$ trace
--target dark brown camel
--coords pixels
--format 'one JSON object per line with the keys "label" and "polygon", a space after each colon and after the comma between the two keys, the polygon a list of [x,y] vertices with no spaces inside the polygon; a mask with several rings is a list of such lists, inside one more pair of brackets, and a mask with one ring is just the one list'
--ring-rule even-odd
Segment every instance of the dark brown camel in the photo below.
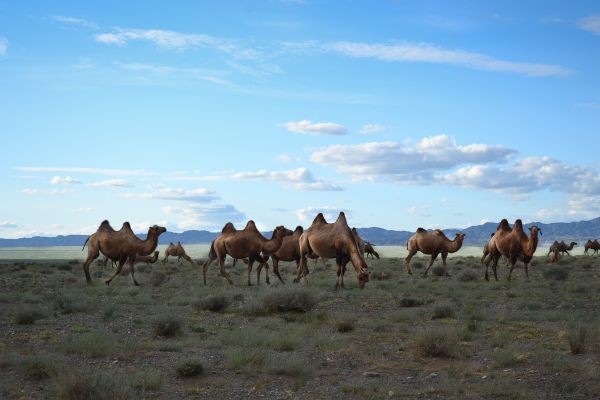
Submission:
{"label": "dark brown camel", "polygon": [[365,248],[366,258],[370,257],[374,257],[378,259],[380,258],[380,257],[377,251],[375,251],[374,246],[373,244],[369,242],[365,242]]}

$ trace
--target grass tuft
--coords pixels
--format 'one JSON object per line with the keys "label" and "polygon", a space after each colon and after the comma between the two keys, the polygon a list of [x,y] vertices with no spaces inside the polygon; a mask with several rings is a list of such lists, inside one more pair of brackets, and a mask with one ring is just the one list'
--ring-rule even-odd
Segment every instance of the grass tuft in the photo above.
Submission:
{"label": "grass tuft", "polygon": [[583,326],[579,326],[579,327],[572,329],[568,332],[567,337],[569,344],[570,350],[572,354],[576,355],[585,353],[586,349],[586,345],[587,329]]}
{"label": "grass tuft", "polygon": [[437,319],[453,318],[457,317],[453,309],[448,305],[436,305],[433,310],[432,319]]}
{"label": "grass tuft", "polygon": [[458,356],[459,352],[458,351],[459,342],[457,333],[453,330],[443,329],[433,330],[435,329],[429,329],[421,332],[417,337],[415,341],[415,349],[420,356],[431,357],[453,358]]}
{"label": "grass tuft", "polygon": [[79,400],[83,399],[106,400],[125,400],[135,398],[131,392],[128,383],[123,375],[115,372],[107,372],[94,370],[80,371],[75,371],[71,370],[65,374],[59,375],[55,382],[56,398],[60,400]]}
{"label": "grass tuft", "polygon": [[180,335],[182,332],[181,326],[182,326],[181,320],[177,317],[171,314],[165,314],[156,318],[153,322],[153,331],[156,336],[168,338]]}
{"label": "grass tuft", "polygon": [[24,307],[14,315],[14,322],[19,325],[28,325],[33,324],[36,320],[44,318],[46,316],[44,312],[36,308],[30,307]]}
{"label": "grass tuft", "polygon": [[566,269],[558,267],[553,267],[543,272],[544,279],[561,281],[567,279],[569,275],[568,271]]}
{"label": "grass tuft", "polygon": [[204,372],[204,368],[202,362],[197,360],[189,359],[191,360],[180,361],[176,366],[176,372],[179,377],[183,378],[187,378],[200,375]]}
{"label": "grass tuft", "polygon": [[227,297],[218,295],[213,295],[194,301],[191,305],[193,309],[197,311],[204,310],[208,310],[214,312],[223,312],[229,305],[229,301]]}

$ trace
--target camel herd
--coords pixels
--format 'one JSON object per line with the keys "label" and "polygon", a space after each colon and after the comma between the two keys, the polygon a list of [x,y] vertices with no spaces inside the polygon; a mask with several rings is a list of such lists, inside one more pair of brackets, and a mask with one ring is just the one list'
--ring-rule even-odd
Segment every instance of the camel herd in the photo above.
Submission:
{"label": "camel herd", "polygon": [[[225,268],[226,255],[232,257],[236,261],[242,258],[247,265],[247,284],[251,285],[251,274],[254,263],[258,262],[256,282],[260,283],[261,270],[265,268],[266,282],[270,284],[268,259],[272,259],[273,271],[281,283],[285,283],[279,271],[279,261],[296,262],[296,275],[293,282],[308,281],[308,259],[319,260],[335,259],[337,280],[334,288],[343,287],[347,263],[351,263],[355,270],[359,288],[363,289],[371,276],[366,261],[369,256],[379,258],[372,244],[363,240],[355,228],[350,229],[344,213],[340,212],[336,222],[328,223],[321,212],[315,217],[310,227],[305,230],[300,225],[293,231],[281,226],[275,228],[270,239],[263,236],[251,219],[240,231],[230,222],[225,225],[220,234],[211,244],[208,257],[202,266],[203,282],[207,285],[207,271],[213,261],[218,260],[221,275],[232,285],[232,280]],[[159,253],[157,249],[159,236],[167,229],[156,225],[149,228],[146,239],[142,240],[134,234],[129,223],[125,222],[120,230],[114,230],[105,219],[96,232],[87,238],[84,247],[88,244],[88,255],[83,267],[87,283],[92,283],[88,267],[100,254],[104,255],[105,265],[109,258],[116,266],[116,272],[105,282],[108,286],[127,262],[133,282],[137,286],[134,265],[141,262],[152,263],[157,262]],[[511,228],[507,220],[503,219],[484,247],[481,262],[486,266],[485,279],[489,281],[488,270],[490,263],[497,281],[497,263],[503,257],[510,268],[509,281],[517,260],[523,261],[525,273],[528,278],[528,266],[538,245],[538,236],[543,232],[536,226],[531,226],[527,235],[519,218]],[[441,230],[428,231],[419,227],[406,244],[407,251],[406,266],[408,274],[412,274],[411,260],[418,251],[431,257],[424,274],[426,276],[437,257],[441,255],[445,275],[449,276],[446,261],[448,254],[458,252],[461,248],[466,234],[456,233],[454,240],[449,240]],[[195,264],[178,241],[177,245],[172,243],[166,248],[163,264],[168,261],[169,256]],[[568,254],[578,244],[574,241],[569,244],[555,241],[550,248],[551,261],[556,261],[561,253]],[[589,240],[585,245],[585,255],[590,249],[596,255],[600,249],[600,242]]]}

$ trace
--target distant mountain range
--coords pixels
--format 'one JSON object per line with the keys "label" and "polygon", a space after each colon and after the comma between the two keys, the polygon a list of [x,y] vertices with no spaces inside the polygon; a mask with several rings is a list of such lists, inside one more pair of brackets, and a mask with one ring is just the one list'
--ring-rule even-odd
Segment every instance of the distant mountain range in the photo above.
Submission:
{"label": "distant mountain range", "polygon": [[[547,224],[536,222],[526,224],[525,228],[535,224],[542,230],[541,243],[547,243],[556,240],[573,241],[580,242],[581,246],[587,239],[600,239],[600,217],[591,220],[565,223],[553,223]],[[48,246],[82,246],[88,235],[63,235],[54,237],[45,237],[37,236],[29,238],[9,239],[0,239],[0,247],[25,247]],[[390,230],[376,227],[358,228],[359,235],[364,239],[377,245],[405,245],[407,241],[414,232]],[[189,230],[180,233],[172,232],[167,232],[160,236],[160,244],[166,244],[179,241],[183,244],[193,244],[210,243],[221,233],[202,230]],[[447,229],[443,231],[451,240],[456,232],[462,232],[466,234],[464,245],[483,245],[489,238],[491,233],[495,232],[498,222],[489,222],[484,224],[461,229]],[[262,232],[265,236],[270,237],[271,232]],[[140,235],[143,239],[146,235]]]}

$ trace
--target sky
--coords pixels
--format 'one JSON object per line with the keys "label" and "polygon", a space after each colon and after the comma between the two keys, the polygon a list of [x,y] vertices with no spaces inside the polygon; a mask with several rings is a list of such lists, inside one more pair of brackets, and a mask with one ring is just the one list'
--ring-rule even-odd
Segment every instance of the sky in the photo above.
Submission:
{"label": "sky", "polygon": [[461,228],[503,218],[545,222],[586,220],[600,216],[600,4],[596,1],[352,1],[284,0],[203,2],[191,1],[52,1],[0,1],[0,195],[0,237],[8,238],[93,232],[105,218],[116,227],[129,220],[138,233],[157,223],[177,232],[192,229],[220,230],[228,220],[241,227],[250,218],[261,228],[308,226],[319,211],[332,220],[343,209],[351,226],[414,231],[418,227]]}

